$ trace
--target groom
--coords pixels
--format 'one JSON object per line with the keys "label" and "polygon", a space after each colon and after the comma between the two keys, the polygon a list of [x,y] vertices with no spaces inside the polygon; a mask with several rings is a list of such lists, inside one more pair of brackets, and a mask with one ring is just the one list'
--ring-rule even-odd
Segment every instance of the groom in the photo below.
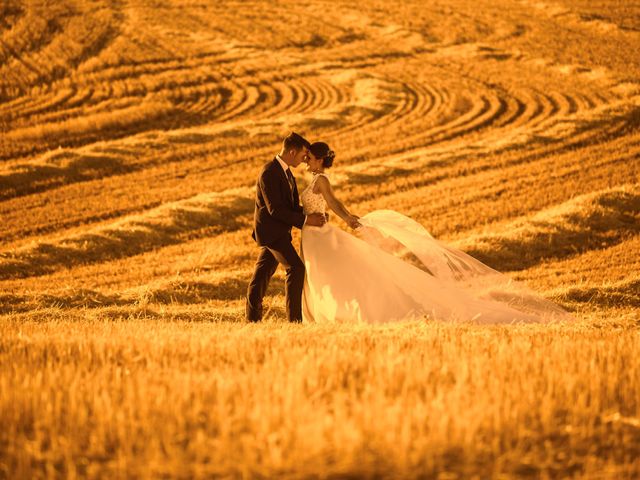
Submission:
{"label": "groom", "polygon": [[257,181],[256,190],[253,237],[260,249],[253,276],[248,286],[246,304],[246,319],[252,322],[260,321],[263,313],[262,302],[269,282],[279,263],[286,268],[286,283],[285,288],[287,317],[290,322],[302,322],[302,294],[305,272],[305,267],[292,244],[291,227],[302,228],[304,224],[314,226],[322,226],[325,222],[324,216],[320,214],[304,215],[300,205],[296,182],[290,169],[308,161],[310,143],[300,135],[292,132],[284,139],[281,151],[271,162],[264,166]]}

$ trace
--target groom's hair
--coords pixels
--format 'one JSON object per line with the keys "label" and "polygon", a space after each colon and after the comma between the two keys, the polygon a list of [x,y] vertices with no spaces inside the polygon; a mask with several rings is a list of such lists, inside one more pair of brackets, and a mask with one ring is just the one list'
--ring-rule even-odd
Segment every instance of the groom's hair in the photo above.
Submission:
{"label": "groom's hair", "polygon": [[283,147],[284,151],[292,149],[299,150],[303,148],[303,147],[310,148],[310,142],[300,135],[292,131],[283,141]]}

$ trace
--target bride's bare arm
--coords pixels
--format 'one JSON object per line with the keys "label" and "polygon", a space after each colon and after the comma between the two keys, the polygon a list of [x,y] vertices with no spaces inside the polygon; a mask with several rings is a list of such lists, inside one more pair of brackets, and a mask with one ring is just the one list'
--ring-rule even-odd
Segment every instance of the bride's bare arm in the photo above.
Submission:
{"label": "bride's bare arm", "polygon": [[320,176],[316,181],[313,191],[317,190],[322,194],[329,207],[352,228],[356,228],[360,225],[357,216],[351,214],[341,201],[336,198],[329,181],[326,177]]}

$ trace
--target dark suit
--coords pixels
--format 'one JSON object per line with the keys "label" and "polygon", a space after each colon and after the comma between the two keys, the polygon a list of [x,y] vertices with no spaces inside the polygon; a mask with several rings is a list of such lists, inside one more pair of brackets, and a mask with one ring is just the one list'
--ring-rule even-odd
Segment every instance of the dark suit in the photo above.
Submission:
{"label": "dark suit", "polygon": [[256,264],[254,273],[247,289],[246,316],[249,321],[259,321],[262,317],[262,302],[269,282],[280,262],[286,269],[286,283],[285,290],[288,321],[302,321],[301,299],[305,272],[304,265],[292,244],[291,227],[302,228],[305,218],[300,205],[297,186],[293,177],[291,182],[276,158],[265,166],[261,172],[256,185],[256,195],[254,215],[254,228],[252,236],[260,247],[260,251]]}

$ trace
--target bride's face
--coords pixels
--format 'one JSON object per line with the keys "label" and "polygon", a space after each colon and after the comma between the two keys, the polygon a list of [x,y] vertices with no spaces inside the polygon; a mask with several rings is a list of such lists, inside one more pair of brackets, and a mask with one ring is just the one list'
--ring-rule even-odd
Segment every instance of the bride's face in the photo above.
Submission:
{"label": "bride's face", "polygon": [[314,156],[313,153],[309,152],[308,165],[307,171],[316,172],[322,170],[322,159],[320,159]]}

